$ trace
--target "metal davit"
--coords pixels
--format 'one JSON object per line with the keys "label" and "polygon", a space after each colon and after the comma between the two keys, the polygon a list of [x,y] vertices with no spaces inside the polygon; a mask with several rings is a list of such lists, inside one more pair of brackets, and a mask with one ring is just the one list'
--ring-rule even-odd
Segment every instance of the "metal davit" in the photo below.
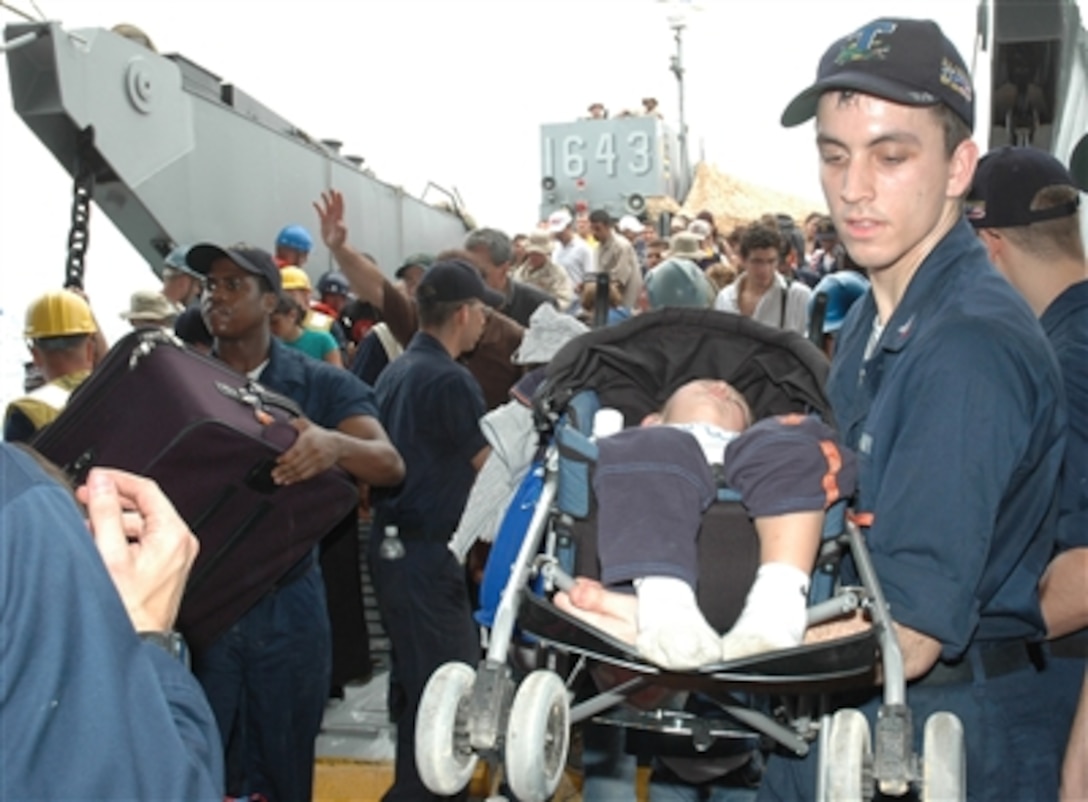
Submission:
{"label": "metal davit", "polygon": [[[391,269],[412,251],[435,252],[460,245],[467,227],[456,199],[440,209],[376,179],[358,157],[339,154],[339,142],[317,140],[234,85],[181,55],[160,55],[139,40],[104,29],[65,30],[56,22],[9,24],[4,35],[14,110],[72,177],[92,186],[92,198],[155,271],[174,245],[206,240],[227,243],[244,241],[270,249],[276,232],[287,222],[317,224],[311,204],[330,186],[341,190],[352,213],[353,236],[369,248],[379,263]],[[316,275],[331,266],[329,256],[319,241],[307,267]]]}

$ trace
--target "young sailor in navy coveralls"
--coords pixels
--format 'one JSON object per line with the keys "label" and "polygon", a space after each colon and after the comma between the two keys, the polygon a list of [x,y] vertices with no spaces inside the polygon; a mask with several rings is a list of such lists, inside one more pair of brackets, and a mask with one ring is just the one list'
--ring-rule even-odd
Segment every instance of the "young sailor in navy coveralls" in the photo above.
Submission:
{"label": "young sailor in navy coveralls", "polygon": [[480,385],[456,358],[476,345],[485,324],[484,304],[498,301],[466,258],[441,260],[430,267],[417,289],[420,327],[403,353],[382,372],[375,389],[383,422],[406,464],[406,479],[394,494],[377,496],[372,531],[382,533],[387,526],[396,526],[405,551],[399,559],[382,559],[380,552],[382,537],[370,538],[369,561],[383,623],[391,641],[393,665],[390,681],[390,709],[397,726],[395,782],[382,799],[411,801],[437,798],[424,787],[417,771],[414,746],[417,710],[426,682],[433,671],[446,662],[461,661],[475,665],[480,656],[479,635],[472,618],[464,572],[447,545],[459,521],[476,474],[490,451],[478,422],[486,411]]}
{"label": "young sailor in navy coveralls", "polygon": [[[782,123],[795,126],[815,116],[821,181],[837,232],[851,257],[869,272],[873,290],[852,307],[837,344],[827,391],[845,444],[859,454],[859,510],[875,569],[889,603],[904,658],[916,750],[921,751],[922,724],[934,710],[957,714],[965,729],[968,798],[975,800],[1056,798],[1059,755],[1039,745],[1051,742],[1051,714],[1036,702],[1046,678],[1038,645],[1045,632],[1036,587],[1054,546],[1055,489],[1065,443],[1065,410],[1059,370],[1038,321],[1023,300],[994,269],[963,215],[962,199],[970,186],[979,153],[969,138],[974,119],[973,88],[962,59],[934,22],[880,18],[835,42],[821,61],[817,82],[791,101]],[[813,797],[817,762],[815,749],[805,760],[772,757],[758,798],[793,800]],[[834,701],[836,706],[859,707],[872,720],[881,699],[874,687]]]}

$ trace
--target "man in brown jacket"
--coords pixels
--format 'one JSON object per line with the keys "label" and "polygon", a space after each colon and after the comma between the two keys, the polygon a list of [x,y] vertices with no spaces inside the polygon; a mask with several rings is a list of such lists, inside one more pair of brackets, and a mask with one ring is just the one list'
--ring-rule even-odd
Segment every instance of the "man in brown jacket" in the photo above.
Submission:
{"label": "man in brown jacket", "polygon": [[[345,208],[343,194],[331,189],[315,206],[320,219],[322,238],[359,299],[368,302],[379,311],[392,334],[402,346],[407,345],[419,327],[418,310],[414,301],[396,289],[371,259],[348,244],[348,231],[344,219]],[[508,391],[523,374],[523,367],[513,364],[511,357],[521,341],[524,330],[519,323],[488,307],[486,325],[475,350],[460,359],[480,383],[488,409],[492,409],[509,400]]]}

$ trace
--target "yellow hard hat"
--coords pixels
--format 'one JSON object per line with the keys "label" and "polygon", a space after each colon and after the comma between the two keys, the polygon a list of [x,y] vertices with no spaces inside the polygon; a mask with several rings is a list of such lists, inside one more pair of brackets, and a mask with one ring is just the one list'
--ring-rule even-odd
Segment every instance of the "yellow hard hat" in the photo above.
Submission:
{"label": "yellow hard hat", "polygon": [[290,265],[281,268],[280,272],[283,290],[311,290],[312,286],[308,275],[304,270],[296,266]]}
{"label": "yellow hard hat", "polygon": [[31,303],[27,310],[25,336],[34,339],[95,333],[97,329],[89,306],[85,300],[75,293],[67,290],[59,290],[46,293]]}

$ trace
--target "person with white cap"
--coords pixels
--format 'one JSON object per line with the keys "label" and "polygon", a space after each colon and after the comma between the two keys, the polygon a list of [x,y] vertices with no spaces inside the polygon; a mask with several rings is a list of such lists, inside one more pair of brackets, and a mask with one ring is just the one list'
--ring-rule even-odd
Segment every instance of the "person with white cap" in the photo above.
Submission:
{"label": "person with white cap", "polygon": [[704,270],[721,261],[722,257],[718,251],[715,241],[713,224],[703,219],[697,218],[688,225],[687,232],[697,237],[699,244],[698,256],[695,260],[699,267]]}
{"label": "person with white cap", "polygon": [[617,224],[617,229],[630,243],[634,249],[641,272],[644,276],[648,268],[647,261],[647,242],[645,236],[645,226],[636,216],[628,214],[621,217]]}
{"label": "person with white cap", "polygon": [[587,275],[593,272],[593,251],[583,238],[574,232],[574,218],[568,209],[560,209],[550,214],[547,220],[547,231],[556,239],[557,243],[552,253],[552,260],[565,269],[570,277],[573,291],[578,294]]}
{"label": "person with white cap", "polygon": [[524,248],[525,258],[512,272],[511,278],[520,283],[532,285],[555,298],[561,310],[567,310],[573,301],[574,294],[570,278],[566,270],[554,262],[551,257],[552,249],[551,237],[545,231],[535,231],[528,236]]}

